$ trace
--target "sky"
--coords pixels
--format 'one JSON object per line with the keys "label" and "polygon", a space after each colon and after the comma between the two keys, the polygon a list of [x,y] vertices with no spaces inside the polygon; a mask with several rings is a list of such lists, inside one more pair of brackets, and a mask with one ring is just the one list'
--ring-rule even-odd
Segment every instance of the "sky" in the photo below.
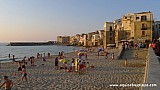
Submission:
{"label": "sky", "polygon": [[122,17],[122,15],[129,13],[136,13],[140,12],[151,11],[154,15],[154,20],[160,20],[160,0],[0,0],[0,42],[11,42],[24,41],[28,42],[35,41],[55,41],[57,36],[61,35],[64,36],[68,36],[68,35],[72,36],[76,34],[88,33],[94,31],[103,29],[104,22],[111,21],[113,21]]}

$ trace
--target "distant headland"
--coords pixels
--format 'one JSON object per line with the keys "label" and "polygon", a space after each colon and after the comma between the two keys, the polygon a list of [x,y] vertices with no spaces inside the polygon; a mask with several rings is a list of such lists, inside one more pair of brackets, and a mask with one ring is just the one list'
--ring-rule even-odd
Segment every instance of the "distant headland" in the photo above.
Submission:
{"label": "distant headland", "polygon": [[46,42],[11,42],[6,46],[36,46],[49,45],[55,45],[56,43],[56,41],[50,41]]}

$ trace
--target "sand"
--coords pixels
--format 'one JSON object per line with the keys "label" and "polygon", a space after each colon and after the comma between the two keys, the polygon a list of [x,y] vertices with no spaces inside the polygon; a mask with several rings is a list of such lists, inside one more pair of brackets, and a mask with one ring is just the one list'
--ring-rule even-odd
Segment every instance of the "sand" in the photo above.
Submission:
{"label": "sand", "polygon": [[[88,59],[87,61],[91,64],[89,65],[94,65],[94,68],[89,68],[86,73],[85,71],[83,74],[79,74],[75,72],[66,72],[66,70],[55,70],[54,61],[54,60],[56,56],[52,56],[52,58],[47,60],[46,62],[43,62],[42,59],[35,60],[35,65],[37,66],[30,66],[29,61],[26,67],[27,69],[28,76],[28,80],[29,84],[27,85],[25,81],[20,85],[17,85],[21,77],[21,76],[16,75],[16,76],[11,75],[15,72],[17,73],[18,66],[14,63],[6,63],[1,65],[0,72],[1,73],[0,77],[1,81],[4,74],[5,75],[9,76],[9,78],[13,80],[14,86],[13,85],[13,90],[138,90],[142,88],[140,87],[128,87],[116,86],[114,87],[109,85],[115,84],[119,85],[120,84],[139,84],[143,83],[144,79],[145,69],[145,61],[144,52],[147,56],[147,50],[142,49],[140,50],[139,51],[139,59],[136,60],[132,58],[133,59],[128,59],[128,66],[124,66],[124,60],[111,60],[111,58],[105,59],[105,57],[103,56],[99,56],[98,58],[96,51],[92,53],[88,53]],[[65,54],[66,57],[70,60],[72,59],[70,58],[77,58],[77,54],[76,52],[72,52],[72,53]],[[117,49],[111,49],[107,50],[110,53],[115,53],[115,57],[117,55],[119,50]],[[141,55],[142,51],[144,53]]]}

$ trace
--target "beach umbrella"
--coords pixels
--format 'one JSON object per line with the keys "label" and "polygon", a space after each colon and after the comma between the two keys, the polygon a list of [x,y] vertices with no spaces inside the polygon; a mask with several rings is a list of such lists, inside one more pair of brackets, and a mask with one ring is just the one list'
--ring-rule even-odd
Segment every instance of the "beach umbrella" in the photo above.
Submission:
{"label": "beach umbrella", "polygon": [[71,60],[65,59],[60,59],[59,62],[69,62]]}

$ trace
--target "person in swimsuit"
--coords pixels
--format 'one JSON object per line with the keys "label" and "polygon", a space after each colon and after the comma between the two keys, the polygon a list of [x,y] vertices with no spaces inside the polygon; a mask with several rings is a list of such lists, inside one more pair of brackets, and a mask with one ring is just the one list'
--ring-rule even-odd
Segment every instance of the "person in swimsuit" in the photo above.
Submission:
{"label": "person in swimsuit", "polygon": [[21,84],[24,78],[26,81],[28,85],[27,77],[27,74],[25,65],[23,65],[22,68],[22,76],[21,80],[19,84]]}
{"label": "person in swimsuit", "polygon": [[18,65],[18,74],[19,76],[22,72],[21,62],[19,60]]}
{"label": "person in swimsuit", "polygon": [[0,89],[3,85],[5,89],[6,90],[11,90],[11,89],[13,85],[13,84],[12,80],[8,79],[8,76],[4,76],[4,82],[0,85]]}

